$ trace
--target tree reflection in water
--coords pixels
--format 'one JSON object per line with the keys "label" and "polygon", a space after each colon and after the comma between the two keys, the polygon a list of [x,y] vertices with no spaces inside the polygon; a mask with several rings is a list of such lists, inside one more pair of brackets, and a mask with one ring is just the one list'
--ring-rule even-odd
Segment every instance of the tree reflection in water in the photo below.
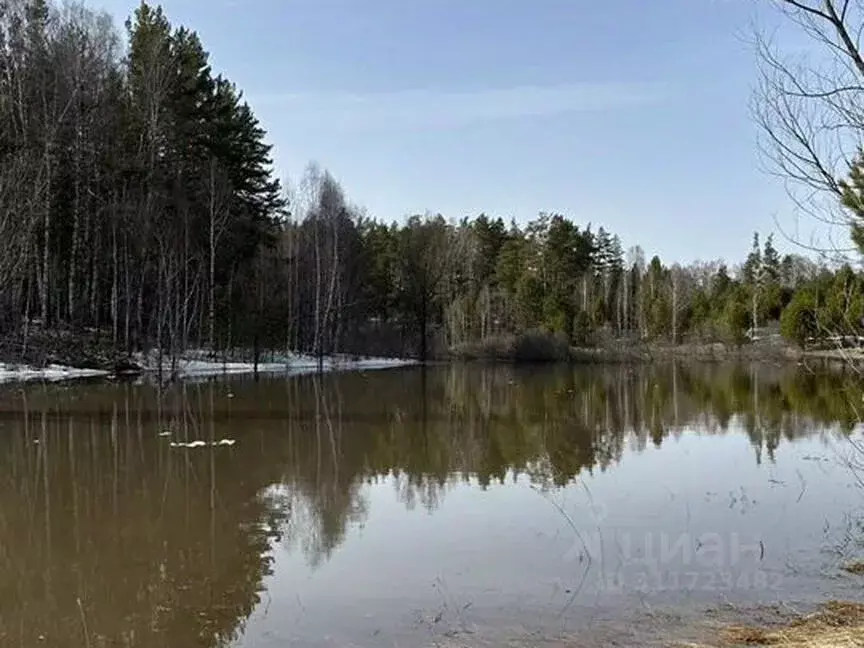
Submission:
{"label": "tree reflection in water", "polygon": [[[445,367],[232,382],[230,388],[222,381],[175,385],[161,392],[153,386],[112,384],[7,387],[0,397],[0,473],[5,481],[0,494],[0,641],[5,645],[228,646],[235,640],[252,610],[261,602],[276,545],[303,554],[312,569],[322,564],[368,516],[365,484],[391,478],[401,503],[435,510],[452,485],[469,480],[482,487],[523,474],[539,487],[554,488],[619,462],[625,454],[687,434],[747,434],[757,461],[771,461],[781,442],[812,435],[843,436],[857,426],[860,384],[852,374],[816,374],[796,367],[668,366],[587,368]],[[171,448],[170,441],[216,440],[236,438],[236,445],[193,449]]]}

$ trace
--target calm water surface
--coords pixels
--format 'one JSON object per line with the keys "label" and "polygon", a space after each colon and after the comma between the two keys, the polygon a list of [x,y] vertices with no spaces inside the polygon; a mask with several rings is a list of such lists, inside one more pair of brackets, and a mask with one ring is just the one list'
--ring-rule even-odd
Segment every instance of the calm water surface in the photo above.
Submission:
{"label": "calm water surface", "polygon": [[[205,382],[159,389],[147,384],[7,385],[0,397],[0,645],[122,647],[423,646],[450,640],[466,644],[584,632],[600,624],[628,623],[657,610],[693,615],[724,602],[805,604],[828,597],[856,597],[861,583],[838,568],[857,553],[862,496],[853,467],[861,389],[842,375],[818,375],[796,367],[667,367],[603,369],[451,367]],[[199,439],[206,447],[177,447]]]}

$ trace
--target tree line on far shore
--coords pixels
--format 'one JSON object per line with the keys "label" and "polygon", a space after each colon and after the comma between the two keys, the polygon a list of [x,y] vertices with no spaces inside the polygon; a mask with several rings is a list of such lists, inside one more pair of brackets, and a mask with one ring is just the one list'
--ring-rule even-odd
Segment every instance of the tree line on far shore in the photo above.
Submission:
{"label": "tree line on far shore", "polygon": [[[721,262],[667,265],[636,247],[625,251],[617,234],[560,215],[543,213],[525,225],[486,214],[454,221],[437,214],[415,215],[400,223],[382,223],[351,204],[336,179],[311,164],[295,193],[285,190],[275,176],[265,132],[238,87],[211,68],[206,51],[195,31],[171,25],[161,8],[142,3],[126,23],[125,40],[107,16],[74,4],[57,7],[44,0],[0,0],[0,332],[8,348],[21,349],[36,329],[89,332],[120,353],[157,348],[175,357],[187,350],[274,349],[323,355],[338,353],[428,356],[493,339],[539,330],[577,346],[599,346],[613,340],[677,342],[716,339],[742,344],[751,330],[778,321],[786,338],[802,345],[826,336],[858,333],[864,311],[861,274],[847,266],[831,269],[798,255],[779,256],[770,236],[761,243],[757,234],[747,261],[734,269]],[[852,210],[863,181],[852,174],[845,203]]]}

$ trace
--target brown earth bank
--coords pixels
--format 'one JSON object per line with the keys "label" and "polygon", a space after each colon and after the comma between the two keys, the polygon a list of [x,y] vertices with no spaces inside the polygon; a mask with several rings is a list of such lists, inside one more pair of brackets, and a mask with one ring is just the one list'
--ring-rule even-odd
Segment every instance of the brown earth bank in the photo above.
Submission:
{"label": "brown earth bank", "polygon": [[92,330],[45,329],[34,324],[25,334],[18,334],[0,338],[0,363],[44,367],[53,364],[82,369],[98,369],[116,373],[136,373],[141,370],[132,360],[129,355],[115,348],[108,334]]}
{"label": "brown earth bank", "polygon": [[595,622],[576,632],[545,636],[512,632],[507,635],[479,632],[484,638],[461,636],[434,643],[442,648],[529,648],[596,648],[608,646],[622,648],[742,648],[749,646],[775,646],[779,648],[859,648],[864,646],[864,603],[852,601],[829,601],[815,609],[800,611],[791,606],[753,606],[742,608],[731,605],[705,609],[698,614],[681,614],[652,611],[632,615],[626,622]]}
{"label": "brown earth bank", "polygon": [[[864,349],[815,348],[803,350],[774,339],[737,345],[720,342],[652,343],[611,341],[596,347],[575,347],[559,336],[535,331],[519,335],[500,336],[473,343],[455,346],[435,359],[446,361],[478,361],[510,363],[565,362],[581,364],[639,363],[677,359],[710,362],[744,361],[751,362],[802,362],[827,365],[838,364],[864,364]],[[114,346],[108,334],[92,330],[44,329],[34,324],[25,335],[19,334],[0,338],[0,363],[17,364],[39,367],[55,364],[84,369],[99,369],[115,373],[138,373],[142,370],[125,351]]]}

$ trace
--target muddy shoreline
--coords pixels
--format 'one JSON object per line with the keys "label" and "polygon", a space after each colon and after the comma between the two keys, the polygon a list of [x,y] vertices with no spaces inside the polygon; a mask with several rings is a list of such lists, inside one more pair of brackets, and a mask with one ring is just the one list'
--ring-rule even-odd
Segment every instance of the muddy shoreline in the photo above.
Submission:
{"label": "muddy shoreline", "polygon": [[491,648],[501,646],[516,648],[541,647],[546,648],[596,648],[600,646],[613,646],[619,648],[734,648],[771,645],[783,648],[855,648],[864,645],[864,604],[853,601],[828,600],[821,604],[798,605],[786,603],[739,606],[729,603],[695,610],[643,609],[625,614],[619,619],[598,619],[575,631],[555,633],[480,628],[466,632],[455,632],[430,644],[440,648]]}
{"label": "muddy shoreline", "polygon": [[[542,362],[561,362],[575,364],[622,364],[677,360],[705,362],[737,362],[804,363],[827,366],[864,364],[864,349],[800,349],[775,340],[759,341],[738,346],[721,342],[668,344],[664,343],[614,343],[593,347],[576,347],[542,336],[524,336],[528,338],[498,339],[453,349],[435,361],[473,361],[515,364]],[[113,375],[138,375],[148,370],[136,360],[137,354],[115,347],[107,333],[94,330],[44,329],[34,326],[26,335],[18,335],[0,340],[0,363],[38,368],[60,365],[73,369],[101,370]]]}

